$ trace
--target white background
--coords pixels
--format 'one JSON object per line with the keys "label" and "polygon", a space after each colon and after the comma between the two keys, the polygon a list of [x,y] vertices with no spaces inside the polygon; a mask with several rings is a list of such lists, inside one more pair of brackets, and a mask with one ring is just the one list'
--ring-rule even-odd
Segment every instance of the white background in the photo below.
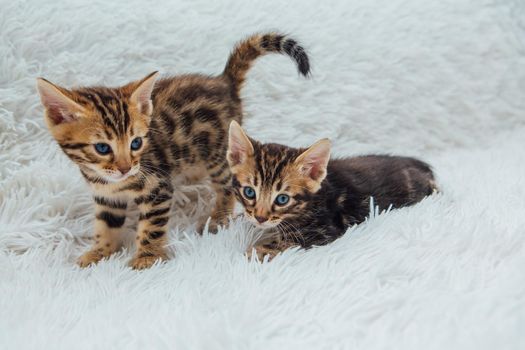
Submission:
{"label": "white background", "polygon": [[[521,0],[480,0],[266,1],[262,2],[232,1],[0,1],[0,26],[0,348],[49,348],[306,349],[517,349],[525,347],[525,111],[525,3]],[[131,255],[128,250],[97,266],[82,271],[73,263],[90,242],[92,215],[91,195],[74,165],[61,153],[45,128],[34,81],[39,75],[66,87],[95,84],[119,85],[159,70],[165,75],[194,72],[220,74],[234,42],[254,32],[278,29],[299,39],[310,55],[313,68],[312,79],[302,79],[290,59],[277,55],[261,58],[250,72],[244,94],[246,131],[257,139],[305,147],[323,136],[332,138],[336,156],[379,152],[418,156],[432,164],[444,192],[413,207],[383,214],[352,230],[334,244],[306,252],[289,251],[268,264],[247,261],[242,254],[253,232],[241,221],[215,236],[196,237],[193,230],[194,214],[203,213],[205,190],[184,188],[177,201],[199,197],[173,214],[171,240],[172,261],[139,273],[125,267]],[[130,237],[133,233],[133,221],[128,219]]]}

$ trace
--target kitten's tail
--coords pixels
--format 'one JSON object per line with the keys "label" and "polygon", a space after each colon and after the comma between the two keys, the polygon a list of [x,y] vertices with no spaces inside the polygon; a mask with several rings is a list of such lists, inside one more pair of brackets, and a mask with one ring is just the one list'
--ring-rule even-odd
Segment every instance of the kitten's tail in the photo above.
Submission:
{"label": "kitten's tail", "polygon": [[299,73],[306,77],[310,74],[310,66],[309,59],[304,49],[293,39],[279,33],[268,33],[264,34],[255,34],[238,43],[229,57],[228,61],[224,70],[223,75],[229,77],[238,96],[247,72],[255,59],[268,53],[275,53],[286,54],[296,62]]}

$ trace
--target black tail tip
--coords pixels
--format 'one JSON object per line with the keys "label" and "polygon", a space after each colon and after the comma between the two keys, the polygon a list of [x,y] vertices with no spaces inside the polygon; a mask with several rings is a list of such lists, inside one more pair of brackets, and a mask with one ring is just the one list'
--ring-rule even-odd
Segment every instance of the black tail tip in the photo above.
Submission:
{"label": "black tail tip", "polygon": [[302,46],[298,44],[295,40],[291,39],[287,39],[283,44],[283,49],[285,53],[292,57],[295,61],[297,65],[299,73],[307,78],[310,74],[310,64],[308,56],[306,52]]}
{"label": "black tail tip", "polygon": [[303,54],[296,58],[297,64],[298,69],[299,73],[305,77],[309,77],[311,75],[310,66],[309,60],[307,55],[303,51]]}

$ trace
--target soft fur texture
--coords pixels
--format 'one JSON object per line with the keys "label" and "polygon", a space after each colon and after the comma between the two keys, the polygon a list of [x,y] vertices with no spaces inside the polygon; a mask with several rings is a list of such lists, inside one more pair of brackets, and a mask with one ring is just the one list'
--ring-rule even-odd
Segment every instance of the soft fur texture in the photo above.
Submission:
{"label": "soft fur texture", "polygon": [[375,206],[380,211],[400,208],[416,204],[426,197],[439,192],[431,166],[415,158],[384,155],[371,155],[330,159],[330,140],[322,139],[307,148],[297,148],[275,143],[261,143],[246,135],[239,124],[232,120],[230,125],[227,158],[232,174],[232,188],[246,218],[257,227],[265,230],[260,240],[254,246],[260,259],[267,255],[274,256],[293,246],[300,246],[306,249],[313,247],[326,245],[341,237],[350,227],[363,223],[370,215],[370,205]]}
{"label": "soft fur texture", "polygon": [[[0,1],[0,49],[2,53],[0,85],[0,348],[77,349],[105,348],[258,349],[396,349],[522,349],[525,312],[525,220],[523,200],[525,196],[525,48],[525,3],[520,0],[452,0],[438,1],[402,0],[341,1],[325,6],[313,1],[218,2],[128,1],[16,2]],[[269,263],[248,262],[242,253],[255,233],[241,220],[217,235],[198,237],[192,225],[209,200],[206,188],[186,188],[176,194],[176,203],[187,209],[171,221],[181,223],[170,232],[176,256],[164,265],[137,273],[125,265],[132,252],[128,250],[92,268],[81,270],[73,262],[89,246],[92,222],[90,194],[76,167],[63,155],[45,128],[34,80],[40,75],[68,86],[98,84],[118,85],[158,69],[161,73],[220,72],[231,46],[244,35],[273,28],[296,35],[312,57],[313,75],[308,82],[291,73],[289,59],[272,55],[257,62],[248,76],[244,94],[246,131],[257,139],[304,147],[325,136],[332,139],[334,156],[382,152],[421,157],[433,165],[443,193],[411,207],[376,216],[332,244],[306,252],[289,250]]]}
{"label": "soft fur texture", "polygon": [[[184,74],[157,80],[157,71],[140,80],[115,88],[97,86],[68,89],[55,85],[43,78],[37,78],[37,87],[45,113],[45,119],[50,132],[62,150],[78,167],[93,193],[95,205],[94,246],[77,260],[80,266],[85,267],[97,262],[120,250],[122,232],[126,219],[128,203],[133,200],[140,212],[136,238],[136,254],[129,264],[135,269],[149,268],[158,260],[167,260],[167,232],[174,189],[182,183],[201,184],[203,179],[211,182],[215,199],[208,226],[210,232],[217,232],[218,225],[226,225],[235,207],[235,197],[231,188],[230,168],[226,160],[227,132],[231,121],[242,122],[242,104],[240,92],[247,73],[258,57],[271,53],[279,53],[293,58],[300,73],[307,77],[309,73],[309,60],[304,50],[294,39],[278,33],[258,33],[244,39],[236,45],[229,57],[223,73],[216,76],[207,76],[200,74]],[[198,227],[199,232],[203,231],[208,218],[204,217]]]}

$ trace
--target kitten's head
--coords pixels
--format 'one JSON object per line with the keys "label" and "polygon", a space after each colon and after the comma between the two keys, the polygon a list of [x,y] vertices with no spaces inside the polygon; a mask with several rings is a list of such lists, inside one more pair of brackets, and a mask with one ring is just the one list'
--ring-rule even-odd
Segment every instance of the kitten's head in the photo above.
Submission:
{"label": "kitten's head", "polygon": [[307,149],[298,149],[276,144],[262,144],[248,137],[237,122],[233,121],[230,125],[227,158],[234,178],[233,185],[238,199],[244,207],[246,216],[259,227],[266,228],[274,227],[295,217],[300,216],[310,196],[318,191],[327,173],[326,169],[330,155],[330,140],[322,139]]}
{"label": "kitten's head", "polygon": [[42,78],[37,79],[37,86],[42,103],[45,108],[45,119],[51,133],[64,151],[80,168],[86,175],[103,179],[109,182],[118,182],[136,174],[140,167],[140,157],[147,144],[147,136],[152,110],[151,94],[158,74],[154,72],[143,79],[118,88],[93,87],[89,88],[81,88],[69,90],[58,86]]}

